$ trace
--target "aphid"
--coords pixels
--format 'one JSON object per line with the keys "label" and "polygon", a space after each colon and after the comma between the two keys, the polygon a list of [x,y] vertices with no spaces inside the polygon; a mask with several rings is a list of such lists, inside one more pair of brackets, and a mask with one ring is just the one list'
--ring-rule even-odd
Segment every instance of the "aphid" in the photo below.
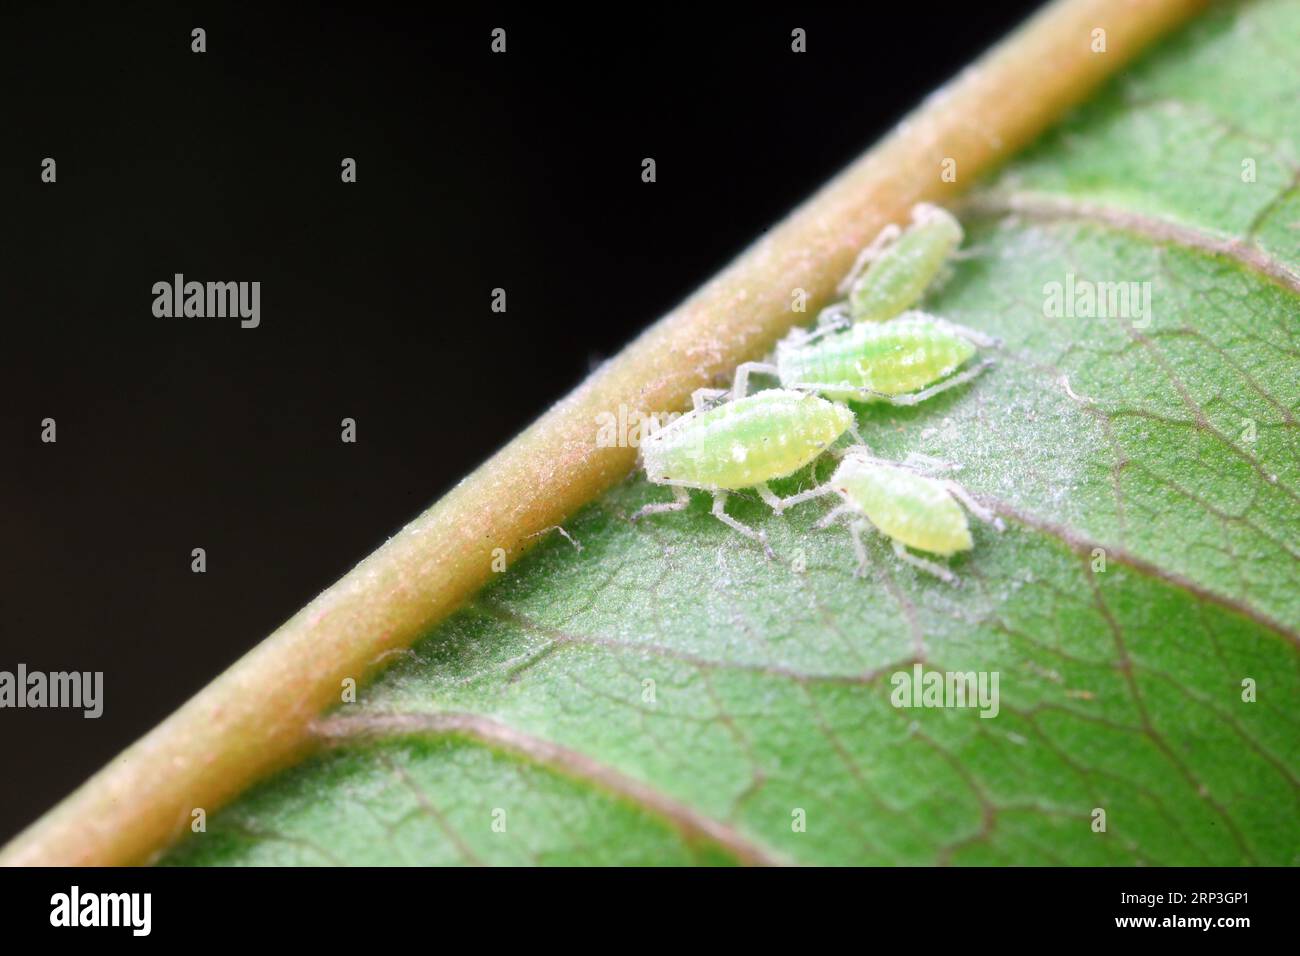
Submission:
{"label": "aphid", "polygon": [[903,561],[955,585],[957,577],[945,566],[909,553],[908,547],[945,557],[974,547],[967,519],[959,504],[1000,531],[1005,527],[1000,519],[974,501],[959,483],[923,473],[953,467],[930,457],[913,454],[900,463],[874,457],[866,447],[849,448],[827,484],[795,497],[803,500],[827,493],[837,493],[843,501],[817,525],[824,528],[841,519],[847,522],[858,563],[855,574],[863,575],[868,560],[861,533],[873,527],[892,540],[894,552]]}
{"label": "aphid", "polygon": [[[873,242],[862,251],[850,272],[840,285],[840,292],[848,295],[848,317],[857,322],[886,321],[916,304],[963,240],[963,231],[959,222],[947,211],[931,204],[921,203],[913,207],[910,226],[902,231],[895,223],[885,227]],[[831,310],[830,319],[843,311]]]}
{"label": "aphid", "polygon": [[853,414],[847,407],[802,391],[773,389],[706,409],[703,403],[710,390],[701,390],[695,394],[695,409],[641,441],[641,457],[648,481],[673,487],[675,501],[644,506],[632,517],[635,521],[646,515],[685,509],[689,501],[688,488],[714,492],[712,514],[724,523],[761,544],[769,558],[773,556],[764,533],[748,527],[724,512],[729,491],[753,488],[778,514],[794,500],[806,500],[806,493],[784,500],[770,490],[766,482],[788,476],[812,462],[846,431],[853,427]]}
{"label": "aphid", "polygon": [[775,363],[744,363],[737,370],[733,396],[744,396],[751,372],[777,376],[785,389],[814,391],[833,400],[882,401],[897,405],[914,405],[975,377],[993,363],[988,359],[959,374],[952,374],[975,355],[977,347],[995,347],[999,341],[976,331],[921,312],[910,312],[885,323],[858,323],[845,328],[824,327],[812,333],[797,330],[776,346]]}

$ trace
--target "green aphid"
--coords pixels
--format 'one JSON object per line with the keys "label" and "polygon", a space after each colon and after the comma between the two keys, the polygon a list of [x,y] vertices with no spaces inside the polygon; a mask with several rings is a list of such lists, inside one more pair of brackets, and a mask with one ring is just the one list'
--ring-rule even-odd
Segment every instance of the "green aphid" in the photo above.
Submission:
{"label": "green aphid", "polygon": [[926,473],[954,467],[926,456],[911,454],[902,463],[877,458],[864,446],[849,449],[826,484],[794,497],[801,501],[833,492],[843,501],[817,525],[823,528],[843,518],[851,534],[858,563],[856,574],[864,573],[868,559],[861,535],[873,527],[892,541],[894,551],[901,560],[953,584],[958,579],[947,567],[909,553],[908,547],[944,557],[972,549],[973,541],[963,506],[981,520],[990,523],[1000,532],[1004,527],[1002,521],[978,503],[955,481],[935,477]]}
{"label": "green aphid", "polygon": [[774,363],[744,363],[738,368],[734,388],[736,398],[745,394],[751,372],[776,376],[784,389],[813,391],[836,401],[886,402],[896,405],[913,405],[968,381],[994,363],[987,359],[955,375],[976,353],[978,348],[998,346],[997,340],[976,331],[921,312],[909,312],[886,323],[859,323],[844,327],[825,326],[812,333],[797,329],[777,346]]}
{"label": "green aphid", "polygon": [[839,289],[848,295],[848,318],[856,322],[878,322],[890,319],[915,305],[963,241],[963,231],[960,224],[951,214],[939,207],[923,203],[913,207],[911,224],[904,230],[892,223],[863,251]]}
{"label": "green aphid", "polygon": [[775,389],[709,408],[704,407],[705,397],[718,394],[712,390],[699,390],[695,396],[695,409],[640,442],[641,462],[649,481],[674,488],[674,502],[646,505],[633,516],[633,521],[650,514],[682,510],[688,505],[688,488],[714,492],[713,516],[761,544],[769,558],[772,554],[764,533],[745,526],[724,512],[729,491],[753,488],[778,514],[794,500],[776,497],[766,482],[791,475],[812,462],[855,423],[849,408],[802,391]]}

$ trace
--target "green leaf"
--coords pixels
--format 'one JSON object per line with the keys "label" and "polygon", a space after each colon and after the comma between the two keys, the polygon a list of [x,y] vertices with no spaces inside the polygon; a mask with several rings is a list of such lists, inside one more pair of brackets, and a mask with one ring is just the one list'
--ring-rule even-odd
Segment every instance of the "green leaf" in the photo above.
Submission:
{"label": "green leaf", "polygon": [[[320,726],[331,747],[251,791],[166,857],[181,864],[415,863],[747,863],[1292,864],[1300,862],[1300,660],[1300,478],[1296,418],[1300,397],[1300,164],[1300,5],[1279,0],[1219,8],[1161,46],[977,194],[963,213],[969,252],[925,308],[1004,339],[996,367],[971,384],[911,409],[862,407],[859,426],[880,455],[900,457],[912,450],[963,464],[962,484],[1009,521],[1004,534],[979,524],[974,551],[950,562],[963,584],[953,588],[899,563],[883,540],[869,541],[870,568],[859,580],[844,530],[813,528],[826,506],[810,503],[776,518],[754,497],[732,497],[731,512],[770,534],[777,562],[712,518],[702,496],[685,512],[629,523],[633,510],[668,493],[632,479],[575,518],[549,539]],[[920,662],[927,671],[998,672],[999,710],[893,707],[891,676]],[[1149,315],[1134,300],[1126,318],[1051,315],[1048,289],[1070,277],[1095,282],[1151,284]],[[806,473],[776,488],[782,494],[810,484]]]}

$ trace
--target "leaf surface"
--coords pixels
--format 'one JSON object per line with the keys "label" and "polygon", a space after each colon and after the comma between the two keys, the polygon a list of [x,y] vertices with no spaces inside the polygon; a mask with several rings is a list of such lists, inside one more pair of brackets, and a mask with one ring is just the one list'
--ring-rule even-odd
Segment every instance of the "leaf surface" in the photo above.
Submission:
{"label": "leaf surface", "polygon": [[[976,381],[911,409],[861,406],[858,426],[879,455],[899,458],[914,451],[961,464],[960,482],[1009,522],[1004,534],[975,524],[975,550],[950,562],[963,584],[956,589],[899,563],[884,540],[870,540],[867,576],[855,579],[851,545],[842,528],[814,529],[826,506],[810,503],[776,518],[753,496],[732,496],[730,512],[770,535],[777,562],[712,518],[703,495],[687,511],[630,523],[628,515],[667,492],[632,478],[589,508],[556,533],[321,724],[330,748],[255,788],[171,852],[165,862],[188,864],[429,863],[1295,864],[1300,861],[1300,477],[1296,424],[1300,379],[1300,3],[1270,0],[1217,9],[1171,38],[977,193],[963,212],[968,251],[924,308],[1003,339],[996,366]],[[920,664],[925,671],[998,673],[998,710],[894,707],[891,678]],[[1078,315],[1050,307],[1050,288],[1083,281],[1136,288],[1124,316]],[[777,486],[788,494],[827,474],[827,463]]]}

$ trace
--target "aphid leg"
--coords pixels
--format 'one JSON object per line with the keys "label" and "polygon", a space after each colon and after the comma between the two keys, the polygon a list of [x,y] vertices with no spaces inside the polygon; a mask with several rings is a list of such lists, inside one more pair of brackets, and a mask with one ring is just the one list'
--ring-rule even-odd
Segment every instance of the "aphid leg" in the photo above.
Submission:
{"label": "aphid leg", "polygon": [[994,364],[992,360],[985,360],[974,367],[951,377],[938,384],[914,393],[898,395],[886,395],[868,390],[861,390],[863,393],[894,405],[908,406],[915,405],[927,400],[937,394],[970,381]]}
{"label": "aphid leg", "polygon": [[853,508],[847,504],[842,504],[829,511],[815,526],[816,529],[824,529],[832,525],[835,521],[848,514],[853,513]]}
{"label": "aphid leg", "polygon": [[865,455],[872,455],[871,450],[854,421],[846,431],[855,440],[852,445],[840,447],[830,447],[827,451],[834,459],[839,460],[850,454]]}
{"label": "aphid leg", "polygon": [[948,491],[978,519],[993,526],[998,532],[1005,531],[1005,525],[1001,518],[975,501],[965,489],[957,482],[950,480],[946,480],[942,483]]}
{"label": "aphid leg", "polygon": [[728,496],[726,492],[715,492],[712,514],[726,525],[757,542],[762,546],[766,557],[770,560],[776,558],[768,543],[765,532],[753,529],[745,525],[725,512],[725,508]]}
{"label": "aphid leg", "polygon": [[862,438],[855,426],[851,431],[856,440],[854,444],[841,448],[831,448],[828,453],[837,460],[841,460],[846,457],[852,455],[871,461],[882,461],[875,457],[871,449]]}
{"label": "aphid leg", "polygon": [[689,504],[689,492],[685,488],[678,486],[673,486],[673,491],[675,498],[674,502],[654,503],[645,505],[631,516],[631,521],[635,522],[648,515],[671,512],[683,511]]}
{"label": "aphid leg", "polygon": [[785,509],[826,494],[833,490],[829,485],[823,485],[783,498],[779,497],[764,483],[757,486],[758,492],[763,501],[769,505],[777,515],[781,515]]}
{"label": "aphid leg", "polygon": [[857,279],[865,269],[884,249],[901,235],[902,231],[900,227],[893,222],[884,227],[871,243],[864,247],[857,257],[849,272],[836,288],[842,294],[847,294]]}
{"label": "aphid leg", "polygon": [[960,464],[946,461],[924,454],[913,452],[909,452],[902,463],[906,466],[930,472],[940,472],[960,469]]}
{"label": "aphid leg", "polygon": [[894,552],[902,561],[939,578],[949,584],[958,585],[959,581],[955,574],[948,569],[936,563],[911,554],[901,542],[894,540],[893,545]]}
{"label": "aphid leg", "polygon": [[973,329],[936,316],[930,316],[931,320],[937,325],[956,335],[965,339],[980,348],[998,348],[1003,344],[1001,339],[986,334]]}
{"label": "aphid leg", "polygon": [[865,519],[858,519],[849,523],[848,528],[853,545],[854,551],[857,561],[857,565],[854,574],[856,578],[865,576],[868,563],[868,557],[863,539],[863,533],[871,529],[870,523]]}
{"label": "aphid leg", "polygon": [[738,366],[733,384],[732,395],[733,400],[739,399],[746,396],[748,387],[748,378],[751,373],[757,373],[778,376],[778,370],[776,366],[768,363],[756,362],[745,362]]}
{"label": "aphid leg", "polygon": [[[816,335],[824,335],[828,332],[842,330],[850,326],[852,322],[848,304],[842,301],[823,308],[818,314]],[[800,344],[804,344],[815,336],[805,334],[805,338],[801,340]]]}
{"label": "aphid leg", "polygon": [[699,412],[707,408],[712,402],[721,397],[727,395],[729,389],[703,388],[698,388],[692,394],[693,411]]}

